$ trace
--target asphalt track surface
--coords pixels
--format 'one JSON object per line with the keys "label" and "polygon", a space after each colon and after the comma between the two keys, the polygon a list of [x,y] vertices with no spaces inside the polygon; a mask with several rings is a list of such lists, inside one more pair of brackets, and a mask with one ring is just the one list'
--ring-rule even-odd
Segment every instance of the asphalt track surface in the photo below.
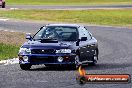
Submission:
{"label": "asphalt track surface", "polygon": [[132,8],[132,5],[103,5],[89,6],[54,6],[40,5],[7,5],[6,9],[7,7],[7,9],[11,8],[24,9],[109,9],[113,8],[118,9],[128,9]]}
{"label": "asphalt track surface", "polygon": [[[13,64],[15,65],[1,65],[0,68],[0,88],[132,88],[132,83],[126,84],[86,84],[82,86],[76,83],[76,75],[77,71],[72,69],[60,68],[46,68],[43,66],[33,66],[31,70],[29,71],[25,71],[21,70],[18,64]],[[89,66],[85,68],[87,73],[92,74],[130,74],[132,77],[132,29],[127,28],[107,27],[91,26],[87,26],[88,30],[97,38],[99,45],[99,49],[100,51],[98,64],[95,66]],[[36,31],[41,27],[39,26],[45,25],[42,23],[18,22],[8,21],[4,22],[0,21],[0,29],[7,30],[12,31],[10,30],[25,32],[30,32],[34,33]]]}

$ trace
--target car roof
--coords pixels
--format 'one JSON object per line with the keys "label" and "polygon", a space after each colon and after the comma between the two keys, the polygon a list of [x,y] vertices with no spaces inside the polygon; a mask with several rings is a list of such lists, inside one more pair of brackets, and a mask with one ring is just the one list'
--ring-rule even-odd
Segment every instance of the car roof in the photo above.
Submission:
{"label": "car roof", "polygon": [[49,24],[45,26],[62,26],[75,27],[80,27],[80,25],[76,24]]}

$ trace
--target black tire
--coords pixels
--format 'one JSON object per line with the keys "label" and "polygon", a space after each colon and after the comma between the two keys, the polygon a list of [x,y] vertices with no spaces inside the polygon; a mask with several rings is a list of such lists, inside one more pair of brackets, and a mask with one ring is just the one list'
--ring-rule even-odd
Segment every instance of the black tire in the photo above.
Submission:
{"label": "black tire", "polygon": [[20,68],[23,70],[30,70],[31,66],[31,65],[20,64]]}
{"label": "black tire", "polygon": [[53,65],[45,64],[46,67],[49,67]]}
{"label": "black tire", "polygon": [[68,68],[73,70],[77,70],[77,68],[76,64],[72,64],[67,66]]}
{"label": "black tire", "polygon": [[5,8],[5,2],[2,3],[2,8]]}
{"label": "black tire", "polygon": [[81,77],[77,77],[76,80],[78,84],[83,85],[87,82],[87,79],[83,76],[79,76]]}

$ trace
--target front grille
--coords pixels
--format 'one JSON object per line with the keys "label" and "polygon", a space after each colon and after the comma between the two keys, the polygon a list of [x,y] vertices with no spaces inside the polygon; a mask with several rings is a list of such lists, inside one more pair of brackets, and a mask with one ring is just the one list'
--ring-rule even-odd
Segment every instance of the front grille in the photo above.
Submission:
{"label": "front grille", "polygon": [[54,54],[55,52],[55,50],[53,49],[32,49],[31,52],[33,54]]}
{"label": "front grille", "polygon": [[53,63],[54,61],[54,57],[47,57],[43,56],[45,57],[39,56],[33,56],[30,58],[30,62],[34,62],[38,63],[36,62],[45,63]]}

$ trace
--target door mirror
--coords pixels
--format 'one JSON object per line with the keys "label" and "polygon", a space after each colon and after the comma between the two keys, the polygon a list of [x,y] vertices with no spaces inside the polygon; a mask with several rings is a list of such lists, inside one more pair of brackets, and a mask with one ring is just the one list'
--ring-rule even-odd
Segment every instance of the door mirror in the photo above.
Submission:
{"label": "door mirror", "polygon": [[31,33],[27,33],[26,35],[26,39],[31,40],[32,40]]}
{"label": "door mirror", "polygon": [[79,41],[86,41],[87,39],[87,37],[81,37],[81,40]]}
{"label": "door mirror", "polygon": [[87,37],[81,37],[81,39],[78,39],[76,43],[76,46],[79,46],[79,42],[82,41],[86,41],[87,39]]}

